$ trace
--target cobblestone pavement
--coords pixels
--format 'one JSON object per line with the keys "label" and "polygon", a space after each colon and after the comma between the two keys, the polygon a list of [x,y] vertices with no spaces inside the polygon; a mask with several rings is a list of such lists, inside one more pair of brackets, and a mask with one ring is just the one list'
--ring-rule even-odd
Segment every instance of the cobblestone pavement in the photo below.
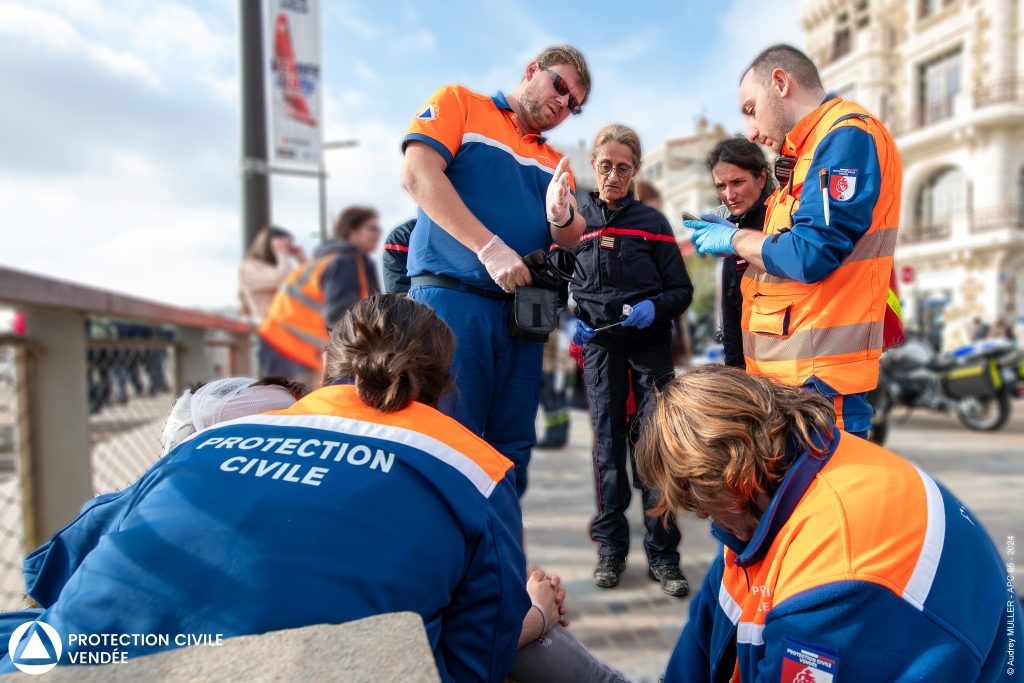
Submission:
{"label": "cobblestone pavement", "polygon": [[[572,633],[598,657],[636,681],[656,681],[662,672],[687,615],[690,598],[680,599],[662,594],[658,585],[647,578],[642,542],[642,515],[638,494],[630,507],[631,553],[619,586],[609,591],[595,587],[591,576],[597,553],[586,532],[594,507],[589,419],[584,411],[573,410],[570,446],[559,451],[535,451],[530,470],[530,487],[524,500],[524,517],[528,559],[551,573],[561,574],[568,591]],[[896,414],[888,447],[929,471],[961,498],[982,521],[1001,550],[1009,534],[1024,534],[1024,401],[1015,402],[1016,414],[1006,429],[992,434],[967,431],[951,416],[916,414],[903,423],[901,413]],[[682,567],[694,592],[700,585],[717,549],[706,523],[687,515],[680,519],[684,537],[681,547]]]}

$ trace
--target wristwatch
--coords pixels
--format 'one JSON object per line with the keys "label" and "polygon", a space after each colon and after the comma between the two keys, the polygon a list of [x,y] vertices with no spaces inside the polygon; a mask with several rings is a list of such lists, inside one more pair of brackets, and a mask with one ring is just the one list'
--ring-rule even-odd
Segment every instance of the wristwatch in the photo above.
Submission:
{"label": "wristwatch", "polygon": [[572,204],[569,204],[569,214],[567,219],[564,223],[560,224],[552,222],[551,225],[557,228],[561,229],[566,227],[570,225],[574,220],[575,214]]}

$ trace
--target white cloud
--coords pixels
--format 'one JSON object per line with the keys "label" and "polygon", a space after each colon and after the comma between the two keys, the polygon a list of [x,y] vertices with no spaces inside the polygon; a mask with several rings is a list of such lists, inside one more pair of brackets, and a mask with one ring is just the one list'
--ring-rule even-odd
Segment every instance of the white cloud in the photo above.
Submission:
{"label": "white cloud", "polygon": [[137,55],[123,50],[114,50],[107,46],[89,41],[67,20],[51,13],[17,5],[3,4],[0,8],[0,37],[13,52],[20,48],[31,49],[47,49],[86,59],[115,74],[136,78],[148,86],[157,87],[161,81],[148,63]]}

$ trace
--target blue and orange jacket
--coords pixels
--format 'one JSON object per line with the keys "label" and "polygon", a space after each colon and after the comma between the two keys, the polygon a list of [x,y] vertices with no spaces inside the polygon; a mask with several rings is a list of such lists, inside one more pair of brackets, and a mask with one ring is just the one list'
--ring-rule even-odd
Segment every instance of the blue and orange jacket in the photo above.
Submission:
{"label": "blue and orange jacket", "polygon": [[[81,516],[25,560],[26,589],[45,609],[39,617],[63,634],[65,653],[89,649],[67,643],[68,633],[171,634],[201,634],[244,635],[322,623],[339,623],[386,612],[411,611],[421,614],[443,681],[502,681],[510,668],[529,600],[526,590],[520,507],[511,475],[511,462],[453,420],[418,402],[388,415],[362,404],[352,385],[322,387],[285,411],[242,418],[200,432],[165,456],[133,486],[87,505]],[[131,657],[163,648],[135,646],[119,648]]]}
{"label": "blue and orange jacket", "polygon": [[887,309],[899,300],[889,292],[900,213],[902,169],[895,143],[883,125],[856,103],[831,96],[795,126],[785,139],[782,154],[795,160],[791,177],[768,200],[764,231],[769,237],[761,248],[765,269],[748,267],[742,282],[743,301],[742,322],[745,363],[749,372],[797,387],[816,377],[842,395],[866,392],[876,387]]}
{"label": "blue and orange jacket", "polygon": [[[549,145],[543,135],[521,133],[516,115],[501,92],[491,97],[451,84],[436,91],[413,119],[403,143],[403,151],[412,141],[426,143],[446,161],[445,173],[461,199],[476,218],[522,257],[550,246],[551,235],[545,212],[546,191],[562,154]],[[494,291],[500,291],[474,253],[460,243],[420,209],[409,246],[408,275],[413,277],[427,273],[452,277],[473,286]],[[570,172],[570,187],[575,193],[575,182]]]}
{"label": "blue and orange jacket", "polygon": [[670,660],[664,681],[859,681],[1000,681],[1004,656],[1005,568],[986,531],[963,504],[941,485],[911,463],[867,441],[837,431],[824,458],[799,453],[747,544],[711,525],[725,547],[708,572],[703,587],[691,603],[689,619]]}

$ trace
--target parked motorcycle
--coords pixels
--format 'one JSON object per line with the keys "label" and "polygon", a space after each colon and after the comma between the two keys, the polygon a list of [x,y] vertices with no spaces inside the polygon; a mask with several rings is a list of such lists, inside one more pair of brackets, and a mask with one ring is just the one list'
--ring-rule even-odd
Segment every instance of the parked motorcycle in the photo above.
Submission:
{"label": "parked motorcycle", "polygon": [[994,431],[1003,427],[1012,414],[1011,397],[1024,392],[1024,385],[1016,346],[1011,341],[991,340],[966,346],[940,358],[933,347],[924,340],[911,338],[902,345],[884,353],[881,360],[878,387],[867,396],[874,409],[870,439],[882,445],[887,437],[891,410],[900,405],[911,411],[916,408],[955,413],[964,426],[975,431]]}

